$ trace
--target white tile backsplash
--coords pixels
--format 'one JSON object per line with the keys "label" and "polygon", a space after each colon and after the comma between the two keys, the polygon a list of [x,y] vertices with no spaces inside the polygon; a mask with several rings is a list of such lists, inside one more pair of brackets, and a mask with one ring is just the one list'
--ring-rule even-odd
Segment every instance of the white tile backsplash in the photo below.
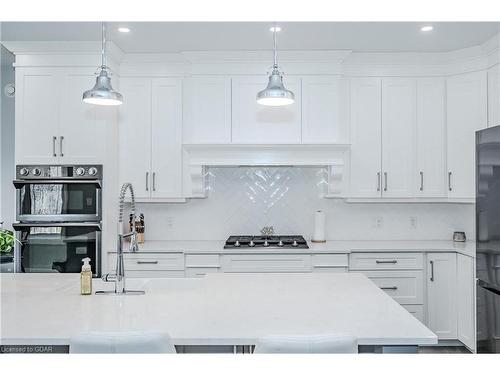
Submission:
{"label": "white tile backsplash", "polygon": [[[138,210],[146,215],[146,239],[155,240],[223,240],[231,234],[258,234],[262,227],[272,225],[278,234],[303,234],[307,239],[312,236],[314,210],[323,210],[326,214],[326,237],[331,240],[367,240],[371,239],[398,240],[442,240],[451,239],[453,231],[465,231],[468,238],[474,239],[474,205],[457,204],[381,203],[346,203],[341,200],[321,198],[326,188],[325,169],[318,167],[211,167],[209,171],[209,191],[207,199],[193,199],[185,203],[155,204],[138,204]],[[416,225],[412,226],[412,218],[416,218]]]}

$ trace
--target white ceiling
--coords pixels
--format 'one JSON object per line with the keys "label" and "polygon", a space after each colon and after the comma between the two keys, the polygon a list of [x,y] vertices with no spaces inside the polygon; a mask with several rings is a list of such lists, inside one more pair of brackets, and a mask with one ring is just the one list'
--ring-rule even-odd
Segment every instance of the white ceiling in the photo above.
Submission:
{"label": "white ceiling", "polygon": [[[283,30],[279,33],[278,42],[279,48],[285,50],[329,50],[344,49],[358,51],[448,51],[478,45],[500,31],[500,22],[433,22],[434,30],[428,33],[421,32],[419,27],[428,23],[397,22],[280,22]],[[272,40],[269,28],[272,23],[260,22],[235,23],[212,22],[120,22],[108,23],[108,38],[118,45],[126,53],[162,53],[186,51],[233,50],[263,50],[272,48]],[[91,41],[100,39],[100,25],[94,22],[2,22],[2,36],[4,41]],[[117,32],[118,26],[126,26],[131,29],[131,33],[125,34]]]}

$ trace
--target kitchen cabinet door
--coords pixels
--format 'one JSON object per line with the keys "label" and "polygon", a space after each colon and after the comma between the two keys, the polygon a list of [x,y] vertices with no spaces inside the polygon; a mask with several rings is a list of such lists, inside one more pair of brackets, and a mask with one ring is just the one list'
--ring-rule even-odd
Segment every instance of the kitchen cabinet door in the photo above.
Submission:
{"label": "kitchen cabinet door", "polygon": [[457,339],[457,275],[456,271],[457,267],[456,253],[429,253],[427,256],[427,287],[428,327],[437,335],[439,339]]}
{"label": "kitchen cabinet door", "polygon": [[119,113],[119,175],[120,185],[125,182],[129,182],[133,184],[135,194],[136,198],[150,198],[151,142],[151,109],[152,105],[151,92],[151,80],[144,78],[137,78],[121,77],[120,84],[120,90],[124,98],[124,103],[120,106]]}
{"label": "kitchen cabinet door", "polygon": [[331,76],[310,76],[302,78],[302,143],[320,144],[331,143],[348,143],[349,137],[348,108],[348,81],[339,77]]}
{"label": "kitchen cabinet door", "polygon": [[486,98],[487,88],[486,72],[475,72],[447,78],[447,134],[448,198],[466,198],[473,199],[475,195],[475,131],[487,127],[487,102]]}
{"label": "kitchen cabinet door", "polygon": [[473,258],[461,254],[457,254],[457,283],[458,295],[457,299],[458,339],[472,351],[476,351],[475,326],[474,316],[475,314],[475,287],[474,266],[474,262]]}
{"label": "kitchen cabinet door", "polygon": [[395,198],[406,198],[415,196],[416,190],[415,184],[416,158],[416,83],[415,79],[397,78],[382,79],[382,193],[382,197]]}
{"label": "kitchen cabinet door", "polygon": [[297,144],[301,142],[301,79],[285,75],[284,80],[285,87],[295,93],[295,103],[285,106],[277,107],[265,106],[257,103],[256,98],[257,93],[265,88],[268,82],[267,76],[238,77],[232,78],[232,142],[238,144]]}
{"label": "kitchen cabinet door", "polygon": [[185,79],[183,84],[184,92],[183,143],[190,144],[227,144],[231,143],[231,77],[194,77]]}
{"label": "kitchen cabinet door", "polygon": [[417,139],[417,167],[415,175],[417,179],[417,196],[422,197],[430,197],[437,198],[446,197],[446,143],[445,120],[445,82],[443,78],[423,78],[417,80],[417,123],[416,127]]}
{"label": "kitchen cabinet door", "polygon": [[381,140],[382,133],[381,126],[381,80],[378,78],[352,78],[350,84],[350,109],[351,139],[350,162],[351,166],[350,173],[350,189],[349,196],[363,198],[372,198],[381,196]]}
{"label": "kitchen cabinet door", "polygon": [[500,64],[489,69],[487,73],[488,100],[488,127],[500,125]]}
{"label": "kitchen cabinet door", "polygon": [[15,115],[16,128],[15,135],[15,154],[16,164],[53,164],[59,162],[58,142],[59,132],[59,102],[61,98],[61,75],[54,69],[32,68],[21,68],[16,68],[15,76],[16,82]]}
{"label": "kitchen cabinet door", "polygon": [[182,83],[180,79],[166,78],[152,79],[152,145],[151,150],[152,154],[151,169],[151,194],[152,198],[178,198],[182,196]]}
{"label": "kitchen cabinet door", "polygon": [[104,157],[106,149],[106,135],[107,127],[112,126],[106,119],[106,113],[116,112],[117,108],[92,105],[82,102],[82,93],[92,87],[95,83],[95,75],[91,74],[69,72],[64,75],[62,82],[64,94],[62,98],[62,105],[60,109],[60,115],[61,123],[58,141],[58,151],[62,162],[71,164],[73,163],[102,164],[104,161]]}

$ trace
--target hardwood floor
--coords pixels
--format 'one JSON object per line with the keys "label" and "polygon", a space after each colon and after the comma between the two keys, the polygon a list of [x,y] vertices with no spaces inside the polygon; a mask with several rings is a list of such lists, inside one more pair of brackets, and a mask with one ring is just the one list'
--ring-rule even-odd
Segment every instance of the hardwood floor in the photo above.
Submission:
{"label": "hardwood floor", "polygon": [[418,351],[419,354],[471,354],[471,353],[466,347],[462,346],[431,346],[427,347],[420,347]]}

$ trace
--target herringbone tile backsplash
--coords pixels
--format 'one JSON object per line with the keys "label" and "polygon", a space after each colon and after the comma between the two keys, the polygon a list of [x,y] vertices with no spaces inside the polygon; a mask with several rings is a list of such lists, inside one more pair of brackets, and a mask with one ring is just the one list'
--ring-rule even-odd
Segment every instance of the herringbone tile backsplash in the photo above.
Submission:
{"label": "herringbone tile backsplash", "polygon": [[[138,209],[146,215],[146,238],[159,240],[224,239],[231,234],[258,234],[263,226],[274,226],[276,234],[302,234],[309,239],[313,230],[313,212],[319,209],[326,211],[327,221],[327,239],[450,239],[454,230],[465,230],[469,238],[473,238],[473,224],[474,210],[473,205],[445,204],[348,204],[341,200],[323,198],[326,187],[326,171],[319,167],[214,167],[209,169],[208,199],[193,199],[186,203],[172,204],[139,204]],[[383,228],[375,228],[373,221],[379,217],[383,219]],[[410,217],[417,217],[417,228],[410,228]]]}

